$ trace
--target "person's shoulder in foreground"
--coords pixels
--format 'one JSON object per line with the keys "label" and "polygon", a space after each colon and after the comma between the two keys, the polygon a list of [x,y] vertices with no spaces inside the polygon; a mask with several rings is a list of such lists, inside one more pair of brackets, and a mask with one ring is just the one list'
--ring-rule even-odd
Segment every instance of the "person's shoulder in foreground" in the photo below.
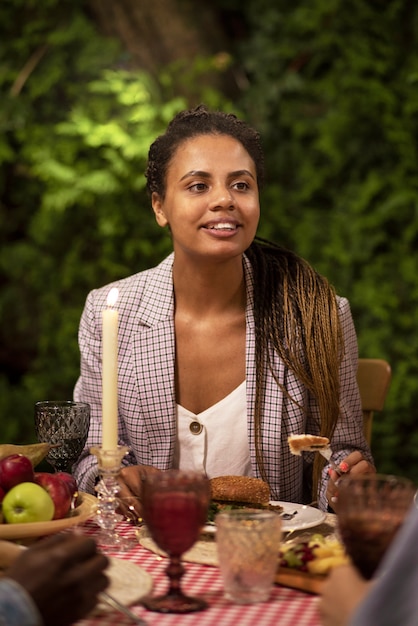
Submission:
{"label": "person's shoulder in foreground", "polygon": [[392,543],[372,581],[365,581],[353,566],[345,566],[334,570],[325,584],[319,606],[323,626],[416,626],[418,622],[418,565],[415,548],[418,542],[418,510],[414,504],[407,519]]}

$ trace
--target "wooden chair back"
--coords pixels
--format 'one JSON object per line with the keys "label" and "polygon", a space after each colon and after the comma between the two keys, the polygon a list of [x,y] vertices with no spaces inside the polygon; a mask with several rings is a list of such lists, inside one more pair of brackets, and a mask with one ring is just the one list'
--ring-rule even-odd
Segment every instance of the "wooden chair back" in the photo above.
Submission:
{"label": "wooden chair back", "polygon": [[364,432],[366,439],[370,446],[372,431],[372,427],[374,412],[383,410],[391,379],[391,368],[388,362],[382,359],[365,359],[359,359],[358,365],[357,380],[360,392],[363,413],[364,425]]}

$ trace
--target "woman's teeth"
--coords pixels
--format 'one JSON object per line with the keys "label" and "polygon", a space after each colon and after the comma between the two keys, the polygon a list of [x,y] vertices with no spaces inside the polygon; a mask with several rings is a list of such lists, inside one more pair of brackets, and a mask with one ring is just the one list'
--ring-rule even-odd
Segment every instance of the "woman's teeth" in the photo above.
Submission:
{"label": "woman's teeth", "polygon": [[209,229],[218,230],[235,230],[236,228],[236,226],[231,224],[224,223],[220,223],[220,224],[209,226]]}

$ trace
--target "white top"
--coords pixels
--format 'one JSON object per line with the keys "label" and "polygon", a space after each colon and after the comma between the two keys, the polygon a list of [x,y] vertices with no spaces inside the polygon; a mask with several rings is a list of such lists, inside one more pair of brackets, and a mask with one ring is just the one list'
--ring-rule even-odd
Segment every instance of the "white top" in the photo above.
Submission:
{"label": "white top", "polygon": [[247,428],[246,383],[244,380],[234,391],[214,405],[197,415],[177,404],[177,439],[174,460],[174,468],[204,472],[209,478],[224,475],[252,475]]}

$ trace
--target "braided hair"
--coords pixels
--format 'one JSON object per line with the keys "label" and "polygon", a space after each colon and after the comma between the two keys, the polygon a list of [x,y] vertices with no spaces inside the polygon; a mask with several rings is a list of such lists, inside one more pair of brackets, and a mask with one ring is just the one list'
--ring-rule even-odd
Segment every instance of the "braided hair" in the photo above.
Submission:
{"label": "braided hair", "polygon": [[[272,368],[272,351],[276,352],[285,364],[317,399],[321,418],[321,435],[331,438],[339,415],[339,394],[340,390],[339,369],[344,347],[335,291],[325,278],[319,274],[305,261],[293,252],[257,237],[246,252],[254,271],[254,314],[256,341],[256,390],[254,424],[257,463],[262,477],[266,480],[262,450],[262,435],[263,393],[267,365],[285,395],[296,402],[278,380]],[[313,475],[313,496],[316,497],[324,460],[320,455],[315,455]]]}
{"label": "braided hair", "polygon": [[[267,367],[285,395],[296,402],[278,380],[272,368],[272,353],[276,352],[285,364],[317,399],[321,417],[321,435],[331,437],[339,414],[339,365],[343,351],[343,340],[338,313],[336,295],[332,286],[305,261],[294,253],[265,240],[256,238],[246,252],[253,269],[254,279],[254,315],[256,334],[256,391],[254,425],[257,464],[261,475],[266,480],[263,456],[262,428],[264,400],[263,395]],[[181,112],[173,118],[164,134],[157,137],[150,147],[146,172],[147,190],[150,195],[155,191],[164,199],[168,167],[179,145],[193,137],[208,134],[229,135],[242,144],[255,164],[259,189],[264,181],[264,157],[259,134],[243,121],[239,120],[234,114],[208,110],[206,106],[200,105],[193,109]],[[313,475],[313,494],[315,498],[324,461],[319,455],[315,455]]]}
{"label": "braided hair", "polygon": [[200,105],[193,109],[178,113],[169,124],[165,133],[156,138],[149,148],[148,162],[145,174],[147,181],[147,190],[150,195],[155,191],[164,199],[166,188],[166,177],[169,164],[179,145],[191,138],[202,135],[214,134],[231,136],[242,144],[254,162],[256,169],[258,185],[260,189],[264,180],[264,156],[259,133],[252,128],[234,114],[217,111],[209,111],[205,105]]}

